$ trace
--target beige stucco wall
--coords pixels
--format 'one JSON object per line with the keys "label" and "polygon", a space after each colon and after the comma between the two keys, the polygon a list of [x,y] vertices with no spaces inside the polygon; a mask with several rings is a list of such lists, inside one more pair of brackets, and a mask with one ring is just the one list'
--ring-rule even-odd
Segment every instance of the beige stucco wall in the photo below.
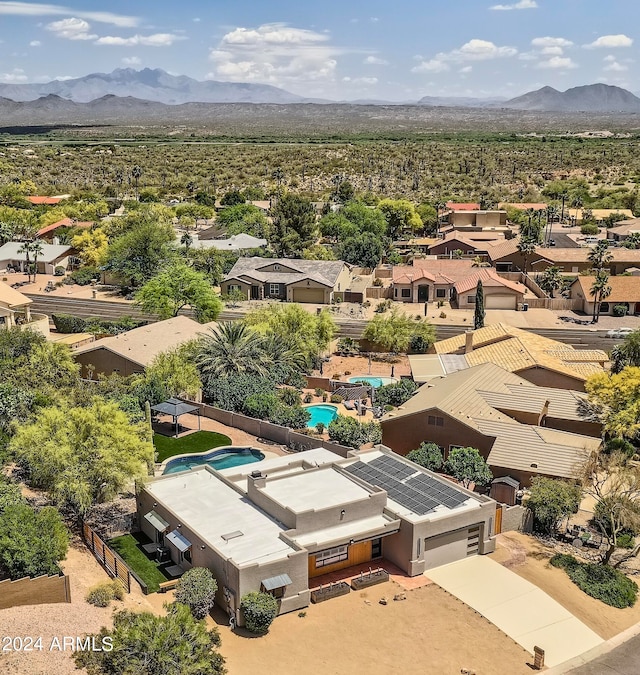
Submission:
{"label": "beige stucco wall", "polygon": [[138,364],[131,361],[105,348],[97,348],[93,350],[79,354],[73,354],[75,361],[81,365],[81,373],[82,377],[89,377],[88,365],[93,365],[93,369],[94,377],[101,373],[108,375],[116,371],[122,376],[128,376],[132,374],[144,372],[144,368]]}

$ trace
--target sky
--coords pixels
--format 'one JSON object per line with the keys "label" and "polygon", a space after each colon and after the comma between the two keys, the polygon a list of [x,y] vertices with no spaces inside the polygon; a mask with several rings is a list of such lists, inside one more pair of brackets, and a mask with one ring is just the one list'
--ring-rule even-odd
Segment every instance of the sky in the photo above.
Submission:
{"label": "sky", "polygon": [[64,4],[0,1],[0,83],[42,82],[125,68],[161,68],[169,72],[201,79],[271,84],[303,96],[347,100],[361,99],[414,100],[425,96],[512,97],[548,84],[562,91],[573,86],[602,82],[636,90],[640,67],[640,2],[633,0],[375,0],[306,2],[302,0],[124,0],[96,1],[70,0]]}

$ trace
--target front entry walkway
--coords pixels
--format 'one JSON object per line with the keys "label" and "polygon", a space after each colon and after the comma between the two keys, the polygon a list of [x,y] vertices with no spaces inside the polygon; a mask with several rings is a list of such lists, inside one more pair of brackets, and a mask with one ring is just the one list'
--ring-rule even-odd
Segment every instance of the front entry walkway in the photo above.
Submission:
{"label": "front entry walkway", "polygon": [[545,651],[545,665],[550,667],[559,664],[601,644],[604,640],[543,591],[498,563],[485,556],[476,556],[426,571],[428,578],[481,614],[533,655],[534,645]]}
{"label": "front entry walkway", "polygon": [[355,565],[339,570],[315,577],[309,579],[309,586],[311,590],[334,583],[342,581],[349,583],[354,577],[359,577],[361,573],[367,574],[370,569],[374,571],[379,568],[385,569],[389,574],[389,578],[397,583],[406,590],[410,590],[431,584],[431,581],[422,575],[410,577],[393,563],[385,559],[377,559],[368,562]]}

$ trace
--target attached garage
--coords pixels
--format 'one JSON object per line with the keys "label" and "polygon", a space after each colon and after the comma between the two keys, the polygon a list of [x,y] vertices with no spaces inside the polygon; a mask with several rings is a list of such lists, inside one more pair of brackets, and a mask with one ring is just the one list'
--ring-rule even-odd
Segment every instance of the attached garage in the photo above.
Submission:
{"label": "attached garage", "polygon": [[517,299],[515,295],[495,295],[485,294],[485,305],[486,309],[504,309],[515,310]]}
{"label": "attached garage", "polygon": [[425,547],[424,553],[425,569],[429,569],[460,560],[472,555],[478,555],[480,524],[469,527],[424,539]]}
{"label": "attached garage", "polygon": [[324,288],[293,288],[293,302],[304,303],[325,304],[325,292]]}

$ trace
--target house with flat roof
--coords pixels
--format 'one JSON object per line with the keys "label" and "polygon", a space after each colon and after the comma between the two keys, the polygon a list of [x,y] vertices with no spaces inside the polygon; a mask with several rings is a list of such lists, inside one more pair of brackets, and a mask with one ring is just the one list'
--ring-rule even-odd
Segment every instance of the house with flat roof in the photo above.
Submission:
{"label": "house with flat roof", "polygon": [[[266,239],[260,238],[244,233],[230,236],[229,238],[212,239],[208,238],[204,239],[197,234],[192,234],[192,241],[190,245],[191,249],[214,249],[222,251],[241,251],[261,248],[265,248],[268,243]],[[177,245],[181,246],[181,237],[178,237],[176,241]]]}
{"label": "house with flat roof", "polygon": [[478,449],[488,463],[495,477],[507,475],[517,479],[523,485],[529,485],[532,477],[538,475],[576,479],[589,454],[601,446],[601,427],[586,419],[582,410],[584,395],[577,392],[538,386],[492,363],[483,364],[457,371],[423,385],[403,406],[386,414],[381,421],[384,445],[403,455],[416,448],[423,442],[434,442],[442,448],[445,456],[454,448],[471,446]]}
{"label": "house with flat roof", "polygon": [[511,229],[508,224],[506,211],[475,210],[464,210],[456,208],[449,210],[444,219],[445,225],[455,231],[472,232],[488,231],[499,232],[505,232]]}
{"label": "house with flat roof", "polygon": [[351,267],[342,261],[307,260],[295,259],[277,259],[254,257],[238,259],[221,284],[221,294],[227,294],[233,291],[241,291],[249,299],[277,299],[301,303],[331,304],[335,292],[345,292],[350,290],[352,279]]}
{"label": "house with flat roof", "polygon": [[631,219],[617,222],[613,227],[608,228],[606,233],[607,239],[617,242],[622,242],[629,238],[630,235],[635,234],[640,234],[640,218],[633,218]]}
{"label": "house with flat roof", "polygon": [[300,609],[310,604],[310,589],[318,585],[317,577],[362,563],[389,560],[411,576],[422,574],[426,569],[494,550],[495,501],[474,493],[399,456],[381,445],[372,450],[352,453],[345,459],[321,448],[218,471],[206,466],[188,471],[166,475],[146,482],[137,495],[139,521],[142,531],[160,546],[166,546],[180,573],[196,565],[211,569],[218,583],[217,603],[241,625],[240,600],[247,592],[260,590],[270,593],[279,600],[279,614]]}
{"label": "house with flat roof", "polygon": [[428,248],[428,254],[441,256],[452,255],[461,252],[461,255],[468,255],[481,256],[486,255],[489,246],[496,242],[500,242],[505,240],[503,232],[493,232],[489,231],[473,232],[467,232],[453,231],[446,234],[445,238],[434,241]]}
{"label": "house with flat roof", "polygon": [[[607,283],[611,290],[609,296],[599,305],[599,313],[605,315],[612,315],[615,306],[624,306],[628,315],[640,314],[640,278],[636,276],[620,276],[610,277]],[[583,300],[581,310],[590,315],[594,313],[594,295],[590,292],[596,277],[590,276],[580,276],[570,285],[570,297]]]}
{"label": "house with flat roof", "polygon": [[[602,372],[609,358],[603,350],[576,350],[570,345],[518,328],[504,324],[494,324],[433,343],[430,351],[440,356],[445,372],[449,373],[486,363],[493,363],[510,372],[515,373],[534,384],[555,388],[584,391],[584,384],[591,375]],[[412,365],[419,362],[419,357],[415,357]]]}
{"label": "house with flat roof", "polygon": [[631,219],[635,217],[632,211],[628,209],[583,209],[569,208],[567,211],[567,215],[569,219],[574,221],[577,223],[581,223],[588,218],[593,220],[597,223],[601,223],[608,218],[612,216],[622,216],[626,219]]}
{"label": "house with flat roof", "polygon": [[[37,266],[38,273],[53,275],[56,267],[60,266],[66,269],[69,264],[69,259],[72,251],[72,247],[65,245],[57,245],[40,242],[42,250],[38,255]],[[0,247],[0,270],[8,271],[12,269],[16,271],[26,271],[27,254],[21,250],[24,246],[24,242],[8,242]],[[33,263],[33,254],[29,254],[30,262]]]}
{"label": "house with flat roof", "polygon": [[211,327],[216,326],[215,322],[201,324],[188,317],[180,315],[163,321],[154,322],[120,334],[104,338],[80,347],[73,352],[73,357],[81,366],[82,377],[96,376],[100,374],[108,375],[114,373],[124,376],[143,372],[158,354],[178,347],[192,340],[197,339]]}

